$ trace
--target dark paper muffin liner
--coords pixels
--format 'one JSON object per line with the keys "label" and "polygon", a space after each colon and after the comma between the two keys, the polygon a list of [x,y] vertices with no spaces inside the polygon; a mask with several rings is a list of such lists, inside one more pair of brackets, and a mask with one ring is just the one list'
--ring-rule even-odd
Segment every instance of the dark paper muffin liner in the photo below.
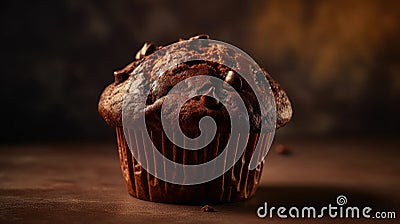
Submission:
{"label": "dark paper muffin liner", "polygon": [[[240,159],[236,162],[232,168],[219,177],[209,182],[195,185],[181,185],[169,183],[159,179],[148,173],[136,160],[129,149],[128,144],[137,149],[140,156],[144,156],[145,160],[148,164],[155,164],[152,155],[144,153],[149,151],[143,149],[143,144],[140,144],[143,132],[137,131],[129,131],[125,137],[123,127],[117,127],[116,131],[121,168],[129,194],[137,198],[150,201],[159,202],[185,204],[195,204],[208,203],[212,204],[238,201],[250,198],[255,194],[261,175],[264,161],[253,170],[248,170],[248,166],[253,154],[258,140],[261,141],[266,141],[268,137],[266,134],[249,134],[247,146]],[[201,164],[214,158],[224,149],[225,145],[222,145],[229,139],[229,135],[218,131],[215,138],[209,145],[202,149],[193,151],[183,150],[173,145],[162,131],[149,131],[152,140],[157,149],[162,152],[164,156],[173,161],[182,164]],[[157,172],[168,172],[167,167],[156,167]]]}

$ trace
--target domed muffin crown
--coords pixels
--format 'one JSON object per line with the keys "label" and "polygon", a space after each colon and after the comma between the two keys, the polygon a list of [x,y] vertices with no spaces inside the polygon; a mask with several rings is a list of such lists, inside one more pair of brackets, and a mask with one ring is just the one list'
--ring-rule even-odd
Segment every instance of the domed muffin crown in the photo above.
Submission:
{"label": "domed muffin crown", "polygon": [[[259,132],[262,118],[259,105],[256,96],[248,83],[234,70],[222,64],[236,63],[236,66],[241,66],[241,61],[245,59],[243,56],[224,48],[216,48],[204,46],[208,55],[218,58],[221,63],[212,62],[212,60],[198,60],[185,62],[164,71],[160,74],[149,74],[150,86],[150,91],[146,101],[146,124],[154,129],[162,128],[160,119],[162,106],[168,92],[178,83],[190,77],[205,75],[223,80],[230,87],[220,86],[215,86],[211,79],[200,83],[191,83],[199,90],[205,91],[209,96],[202,95],[194,97],[186,101],[182,106],[179,113],[179,120],[181,128],[185,131],[192,132],[198,132],[198,123],[201,118],[205,116],[210,116],[216,121],[218,128],[229,128],[230,124],[229,115],[225,107],[216,99],[209,95],[217,95],[226,99],[233,98],[232,90],[238,92],[246,107],[252,132]],[[137,53],[134,61],[121,70],[114,72],[115,81],[106,88],[101,95],[98,107],[99,112],[109,125],[118,127],[122,127],[122,112],[124,96],[129,88],[136,88],[128,81],[132,75],[134,70],[148,57],[163,47],[150,43],[146,43]],[[262,71],[269,82],[275,102],[276,108],[276,128],[282,127],[291,120],[292,112],[291,104],[285,92],[277,82],[264,70]],[[203,34],[191,38],[188,40],[203,39],[209,39],[208,35]],[[170,110],[179,105],[167,104],[165,110]],[[156,67],[164,63],[158,63],[157,59],[150,65]],[[228,61],[224,55],[228,55],[236,60]],[[198,53],[194,50],[186,49],[193,54]],[[161,60],[174,60],[174,58],[168,58],[158,59]],[[176,93],[173,97],[183,97]],[[238,109],[237,113],[241,113]],[[190,82],[186,85],[191,85]],[[143,85],[139,83],[136,85]]]}

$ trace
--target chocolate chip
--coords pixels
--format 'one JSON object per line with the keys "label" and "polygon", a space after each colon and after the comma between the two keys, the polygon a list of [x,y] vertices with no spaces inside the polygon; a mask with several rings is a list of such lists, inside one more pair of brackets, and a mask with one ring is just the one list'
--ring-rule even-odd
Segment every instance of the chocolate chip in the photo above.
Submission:
{"label": "chocolate chip", "polygon": [[137,53],[135,59],[138,60],[142,59],[143,57],[151,54],[156,50],[156,46],[152,43],[148,42],[146,42],[143,46]]}
{"label": "chocolate chip", "polygon": [[122,83],[123,82],[128,79],[132,71],[139,65],[140,61],[134,61],[128,65],[124,68],[120,70],[114,71],[114,79],[116,84]]}
{"label": "chocolate chip", "polygon": [[190,38],[189,39],[189,40],[204,39],[210,39],[209,35],[205,34],[201,34],[199,35],[194,36]]}
{"label": "chocolate chip", "polygon": [[116,84],[122,83],[124,81],[128,79],[129,75],[129,73],[125,72],[127,71],[121,70],[119,71],[114,71],[114,79]]}
{"label": "chocolate chip", "polygon": [[216,99],[215,98],[203,95],[202,97],[201,95],[201,100],[206,107],[212,109],[219,107],[219,101]]}
{"label": "chocolate chip", "polygon": [[226,82],[236,89],[236,90],[240,90],[242,87],[242,81],[240,76],[234,72],[229,70],[225,78],[225,82]]}
{"label": "chocolate chip", "polygon": [[[216,99],[214,91],[216,89],[213,87],[211,87],[206,94],[205,94],[200,97],[200,101],[202,102],[205,107],[212,109],[218,108],[220,105],[220,101],[217,99]],[[214,96],[215,97],[207,96],[210,95]]]}
{"label": "chocolate chip", "polygon": [[212,206],[206,205],[202,207],[201,210],[201,211],[206,212],[216,212],[216,211]]}

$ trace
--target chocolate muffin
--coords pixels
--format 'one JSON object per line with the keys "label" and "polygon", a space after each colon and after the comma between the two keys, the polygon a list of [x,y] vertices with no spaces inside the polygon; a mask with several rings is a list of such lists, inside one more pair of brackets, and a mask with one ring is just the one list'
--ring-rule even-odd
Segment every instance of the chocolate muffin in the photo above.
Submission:
{"label": "chocolate muffin", "polygon": [[[259,182],[264,161],[253,170],[249,170],[249,164],[254,154],[257,142],[266,143],[270,137],[261,131],[262,116],[259,103],[249,83],[242,78],[237,72],[226,66],[222,54],[233,54],[225,49],[214,49],[205,47],[209,55],[220,56],[220,63],[209,60],[196,60],[182,63],[166,70],[160,75],[149,74],[150,88],[145,107],[146,130],[140,132],[123,129],[123,102],[129,88],[137,88],[131,85],[143,85],[139,82],[133,83],[128,81],[132,76],[136,68],[155,52],[163,48],[150,43],[146,43],[138,52],[134,61],[121,70],[114,72],[115,81],[106,88],[101,95],[98,107],[99,112],[108,124],[116,128],[118,147],[122,171],[129,193],[136,198],[159,202],[192,204],[205,203],[215,203],[239,201],[253,196]],[[164,104],[167,95],[171,97],[168,93],[176,84],[191,77],[206,76],[218,78],[234,89],[239,95],[246,108],[250,130],[247,143],[243,154],[233,155],[238,157],[237,162],[221,176],[208,182],[194,185],[183,185],[170,183],[157,178],[144,169],[133,155],[129,147],[139,150],[144,147],[138,140],[147,132],[157,150],[170,160],[180,164],[196,165],[205,163],[212,160],[224,150],[231,135],[231,126],[230,115],[227,109],[214,95],[219,95],[229,100],[234,98],[231,89],[218,86],[210,80],[187,84],[199,90],[205,90],[206,94],[191,98],[182,105],[175,105],[174,103]],[[161,110],[164,105],[166,111],[171,111],[179,107],[179,127],[185,135],[191,138],[195,138],[202,134],[198,124],[204,116],[210,116],[216,123],[217,128],[215,137],[207,146],[199,150],[189,150],[174,145],[165,133],[161,119]],[[276,107],[276,115],[275,128],[279,128],[288,123],[292,115],[291,103],[281,86],[264,70],[262,70],[270,85]],[[209,39],[208,35],[198,35],[188,40]],[[176,92],[173,96],[177,102],[184,96]],[[235,63],[240,66],[241,55],[235,56]],[[147,161],[151,160],[151,155],[143,154]],[[157,60],[150,66],[157,66]],[[242,113],[238,109],[235,113]]]}

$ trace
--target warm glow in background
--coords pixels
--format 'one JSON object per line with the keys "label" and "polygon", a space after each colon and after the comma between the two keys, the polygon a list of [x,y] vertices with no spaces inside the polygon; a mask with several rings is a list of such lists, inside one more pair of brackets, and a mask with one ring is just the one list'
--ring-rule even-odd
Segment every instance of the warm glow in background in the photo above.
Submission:
{"label": "warm glow in background", "polygon": [[400,93],[400,4],[396,1],[227,1],[196,1],[191,3],[171,1],[95,1],[62,0],[58,1],[29,1],[23,4],[16,1],[1,2],[1,53],[0,82],[2,130],[0,141],[7,142],[64,139],[83,139],[114,138],[114,130],[106,125],[96,111],[100,92],[113,80],[113,70],[121,68],[130,62],[143,43],[148,41],[163,45],[171,43],[181,37],[186,38],[199,33],[207,33],[213,38],[233,44],[248,53],[277,79],[286,90],[293,103],[294,111],[293,122],[278,133],[283,136],[293,137],[302,136],[393,136],[399,135]]}

